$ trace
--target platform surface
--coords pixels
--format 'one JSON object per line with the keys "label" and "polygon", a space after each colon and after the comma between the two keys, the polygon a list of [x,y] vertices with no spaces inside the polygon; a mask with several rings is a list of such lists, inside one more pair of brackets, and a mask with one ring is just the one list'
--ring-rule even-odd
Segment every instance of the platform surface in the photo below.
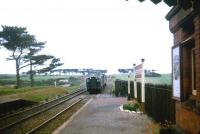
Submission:
{"label": "platform surface", "polygon": [[151,123],[151,120],[144,114],[134,114],[121,111],[119,108],[122,104],[126,103],[127,99],[122,97],[118,98],[107,95],[98,95],[95,97],[93,97],[93,99],[84,109],[80,111],[80,113],[75,116],[72,121],[71,121],[65,126],[60,128],[60,130],[56,133],[63,134],[145,134],[147,125]]}

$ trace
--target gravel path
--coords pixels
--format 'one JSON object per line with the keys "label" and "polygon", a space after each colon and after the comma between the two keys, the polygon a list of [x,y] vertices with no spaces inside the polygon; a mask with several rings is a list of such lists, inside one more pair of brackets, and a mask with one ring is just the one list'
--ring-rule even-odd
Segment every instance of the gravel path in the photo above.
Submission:
{"label": "gravel path", "polygon": [[146,126],[152,121],[144,114],[133,114],[125,112],[120,111],[119,106],[126,102],[126,98],[117,98],[113,97],[110,95],[96,95],[98,96],[94,96],[92,101],[72,120],[66,127],[59,132],[61,134],[145,134],[146,132]]}

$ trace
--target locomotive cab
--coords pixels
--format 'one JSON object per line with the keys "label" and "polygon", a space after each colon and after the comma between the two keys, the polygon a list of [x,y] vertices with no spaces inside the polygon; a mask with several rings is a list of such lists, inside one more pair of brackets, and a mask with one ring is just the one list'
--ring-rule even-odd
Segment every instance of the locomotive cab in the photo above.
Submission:
{"label": "locomotive cab", "polygon": [[105,86],[106,84],[105,85],[106,79],[105,81],[105,76],[104,75],[100,77],[94,77],[96,76],[90,77],[89,76],[86,80],[87,91],[91,94],[94,94],[101,93],[101,92]]}

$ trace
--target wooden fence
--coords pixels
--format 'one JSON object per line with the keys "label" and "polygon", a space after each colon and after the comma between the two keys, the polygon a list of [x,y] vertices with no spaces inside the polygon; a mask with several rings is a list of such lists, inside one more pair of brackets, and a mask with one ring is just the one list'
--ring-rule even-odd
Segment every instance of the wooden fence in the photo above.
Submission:
{"label": "wooden fence", "polygon": [[[153,118],[155,121],[159,122],[163,122],[166,120],[170,121],[173,123],[175,123],[175,103],[173,99],[172,98],[172,90],[171,86],[167,85],[161,85],[145,84],[145,110],[146,114]],[[115,83],[115,95],[118,96],[127,96],[128,92],[127,93],[128,86],[128,82],[123,80],[116,80]],[[140,103],[141,101],[141,83],[137,83],[137,99]],[[130,92],[131,90],[131,98],[134,98],[134,91],[133,87],[134,83],[131,81]]]}

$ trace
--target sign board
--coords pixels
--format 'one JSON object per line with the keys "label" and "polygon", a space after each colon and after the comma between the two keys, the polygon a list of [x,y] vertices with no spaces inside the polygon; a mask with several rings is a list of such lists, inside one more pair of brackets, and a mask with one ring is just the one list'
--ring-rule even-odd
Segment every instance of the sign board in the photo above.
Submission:
{"label": "sign board", "polygon": [[135,77],[136,79],[141,78],[142,78],[142,70],[143,72],[142,68],[142,64],[141,64],[135,67]]}
{"label": "sign board", "polygon": [[[142,64],[141,64],[137,66],[136,66],[134,70],[135,70],[135,81],[134,86],[135,84],[134,89],[134,94],[136,94],[137,94],[137,85],[136,81],[137,79],[141,79],[141,102],[144,103],[145,101],[145,81],[144,66],[144,59],[142,59]],[[135,95],[135,99],[136,98],[138,97]]]}
{"label": "sign board", "polygon": [[172,48],[172,80],[173,90],[172,95],[174,99],[179,100],[180,100],[181,95],[181,91],[180,76],[180,46],[176,46]]}

